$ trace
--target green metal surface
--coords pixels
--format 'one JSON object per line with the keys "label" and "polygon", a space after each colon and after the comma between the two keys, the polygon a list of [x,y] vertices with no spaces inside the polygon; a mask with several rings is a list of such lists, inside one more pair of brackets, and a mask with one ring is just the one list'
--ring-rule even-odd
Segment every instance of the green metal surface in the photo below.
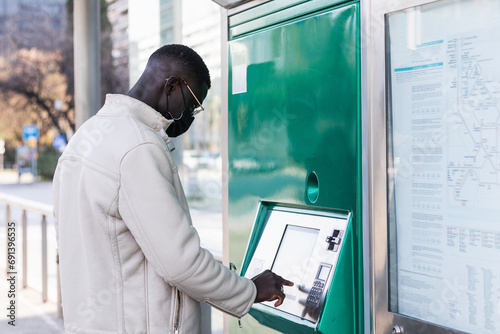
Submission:
{"label": "green metal surface", "polygon": [[[229,42],[229,89],[228,130],[229,180],[228,184],[229,202],[229,218],[230,260],[240,268],[260,200],[343,210],[352,212],[353,262],[354,277],[343,277],[354,282],[356,287],[352,300],[358,312],[346,308],[357,324],[356,332],[361,334],[363,326],[363,294],[361,204],[361,165],[359,35],[359,5],[355,3],[320,12],[260,30]],[[243,328],[237,333],[276,333],[260,325],[252,317],[243,317]],[[309,176],[313,171],[317,176],[317,184],[308,182]],[[242,87],[242,66],[247,74]],[[244,92],[233,94],[233,78],[236,90]],[[338,328],[335,333],[352,333]],[[317,197],[314,203],[309,199]]]}
{"label": "green metal surface", "polygon": [[287,8],[297,6],[295,5],[311,0],[274,0],[265,3],[261,5],[242,12],[232,16],[229,19],[229,26],[232,27],[248,22],[253,21],[260,18],[273,13],[277,12],[282,11]]}
{"label": "green metal surface", "polygon": [[321,317],[318,328],[318,332],[323,334],[332,333],[363,333],[357,328],[356,320],[355,281],[353,278],[355,274],[354,269],[354,255],[352,225],[352,221],[350,221],[347,228],[344,242],[331,285]]}
{"label": "green metal surface", "polygon": [[334,5],[353,1],[339,0],[308,0],[302,1],[292,0],[274,0],[235,15],[229,18],[229,34],[230,38],[235,38],[256,30],[268,27],[275,24],[300,17],[302,17],[307,14],[315,13],[326,8],[330,8]]}

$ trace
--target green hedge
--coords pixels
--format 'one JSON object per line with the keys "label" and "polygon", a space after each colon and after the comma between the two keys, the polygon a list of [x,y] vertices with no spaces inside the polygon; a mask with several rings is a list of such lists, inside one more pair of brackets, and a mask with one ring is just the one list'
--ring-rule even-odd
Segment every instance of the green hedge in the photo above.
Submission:
{"label": "green hedge", "polygon": [[39,177],[43,180],[52,180],[54,175],[57,163],[60,153],[58,150],[51,146],[40,146],[39,151],[37,165],[37,172]]}

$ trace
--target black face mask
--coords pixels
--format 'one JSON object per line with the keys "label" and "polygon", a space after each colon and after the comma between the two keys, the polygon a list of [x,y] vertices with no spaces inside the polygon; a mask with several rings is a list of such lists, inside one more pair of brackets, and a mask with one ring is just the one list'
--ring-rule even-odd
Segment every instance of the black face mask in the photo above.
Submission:
{"label": "black face mask", "polygon": [[176,120],[167,128],[166,133],[167,133],[169,137],[176,137],[186,132],[189,128],[192,123],[193,123],[194,119],[189,112],[184,112],[181,118],[177,120]]}
{"label": "black face mask", "polygon": [[170,137],[176,137],[186,132],[194,121],[194,117],[192,116],[190,111],[186,112],[187,108],[184,94],[182,89],[182,85],[180,83],[180,87],[184,103],[184,108],[182,112],[181,111],[181,116],[177,119],[173,117],[169,111],[168,98],[168,94],[166,94],[167,109],[166,112],[171,116],[174,121],[167,129],[166,133]]}

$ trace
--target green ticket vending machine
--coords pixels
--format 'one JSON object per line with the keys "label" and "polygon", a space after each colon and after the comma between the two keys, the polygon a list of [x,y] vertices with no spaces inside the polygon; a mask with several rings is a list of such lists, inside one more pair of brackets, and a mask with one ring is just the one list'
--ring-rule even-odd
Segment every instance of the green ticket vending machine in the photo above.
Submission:
{"label": "green ticket vending machine", "polygon": [[[364,332],[363,311],[363,258],[362,249],[360,64],[359,3],[328,0],[276,0],[245,2],[227,11],[228,36],[227,83],[227,148],[228,174],[227,203],[229,239],[229,260],[236,265],[241,275],[251,276],[259,270],[271,268],[280,272],[289,265],[302,269],[302,279],[298,279],[293,291],[287,291],[287,303],[277,309],[265,304],[255,306],[247,317],[242,318],[242,329],[237,329],[236,320],[231,323],[231,332],[248,333],[360,333]],[[340,242],[336,251],[329,251],[327,237]],[[274,243],[266,258],[259,255],[270,240]],[[296,249],[295,261],[283,260],[283,256]],[[319,282],[325,286],[312,292],[315,282]],[[323,248],[321,256],[308,251]]]}

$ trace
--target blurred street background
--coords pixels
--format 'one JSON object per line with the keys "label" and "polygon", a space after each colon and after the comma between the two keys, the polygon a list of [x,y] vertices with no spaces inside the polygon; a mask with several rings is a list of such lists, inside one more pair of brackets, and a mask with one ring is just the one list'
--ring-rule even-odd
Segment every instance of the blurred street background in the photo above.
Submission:
{"label": "blurred street background", "polygon": [[[78,126],[75,117],[75,85],[74,26],[77,2],[86,0],[0,0],[0,195],[21,202],[52,205],[52,178],[58,158]],[[176,148],[174,154],[189,203],[194,224],[198,231],[203,245],[217,257],[222,257],[221,170],[220,146],[221,140],[220,118],[221,112],[221,47],[220,6],[209,0],[94,0],[100,2],[100,107],[107,93],[125,94],[141,74],[151,53],[164,44],[176,43],[188,45],[198,52],[210,69],[212,88],[203,104],[205,111],[198,116],[190,130],[183,137],[173,139]],[[63,320],[57,316],[57,273],[55,231],[52,217],[47,215],[47,301],[42,302],[42,214],[27,211],[27,272],[22,272],[22,209],[15,205],[10,205],[10,222],[16,222],[16,265],[17,269],[16,306],[16,327],[8,325],[9,319],[4,311],[0,317],[0,333],[63,333]],[[0,307],[5,310],[9,301],[7,294],[9,287],[6,276],[7,262],[7,203],[0,201]],[[222,333],[222,315],[217,311],[212,311],[212,333]],[[22,280],[26,275],[28,287],[22,288]]]}

